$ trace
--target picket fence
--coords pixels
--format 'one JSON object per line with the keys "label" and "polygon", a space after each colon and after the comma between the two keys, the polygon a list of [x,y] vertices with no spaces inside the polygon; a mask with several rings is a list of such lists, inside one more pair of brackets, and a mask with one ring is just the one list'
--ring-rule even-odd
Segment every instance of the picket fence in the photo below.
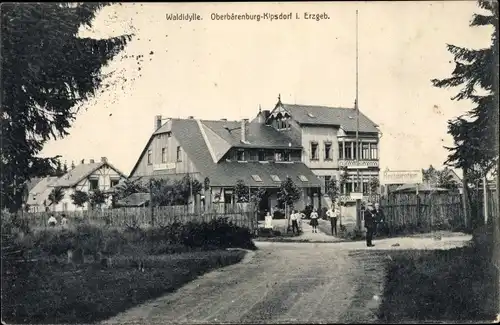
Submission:
{"label": "picket fence", "polygon": [[414,194],[398,193],[392,194],[385,198],[382,198],[380,202],[385,214],[385,222],[389,229],[393,230],[403,228],[416,231],[419,230],[433,231],[438,230],[451,230],[467,226],[460,194],[440,193],[426,193]]}
{"label": "picket fence", "polygon": [[183,223],[192,222],[207,222],[219,218],[223,218],[241,227],[247,227],[251,231],[257,230],[257,221],[256,216],[251,207],[242,204],[231,206],[214,206],[204,211],[193,213],[188,206],[175,206],[155,207],[152,209],[148,207],[123,208],[62,212],[46,212],[24,213],[23,218],[31,227],[40,228],[48,227],[48,220],[52,214],[57,219],[59,224],[63,216],[68,220],[69,225],[83,222],[96,225],[122,227],[136,227],[163,226],[177,222]]}

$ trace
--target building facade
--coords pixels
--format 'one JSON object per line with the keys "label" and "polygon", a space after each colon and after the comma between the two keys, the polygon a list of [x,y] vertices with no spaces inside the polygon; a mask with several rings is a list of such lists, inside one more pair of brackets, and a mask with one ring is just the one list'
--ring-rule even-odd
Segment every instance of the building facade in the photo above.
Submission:
{"label": "building facade", "polygon": [[260,211],[271,210],[277,205],[277,193],[282,181],[289,177],[301,188],[302,199],[295,204],[298,209],[304,208],[314,191],[319,189],[321,185],[318,179],[301,160],[302,148],[300,144],[266,124],[257,122],[217,120],[213,121],[190,118],[186,119],[168,119],[164,124],[159,116],[155,117],[154,131],[130,174],[132,180],[142,179],[146,181],[152,178],[161,178],[175,180],[189,175],[206,186],[205,192],[189,199],[193,210],[198,206],[203,205],[205,209],[214,205],[223,206],[235,204],[234,187],[240,179],[251,191],[259,188],[267,190],[260,207]]}
{"label": "building facade", "polygon": [[[352,208],[355,204],[355,200],[349,195],[353,192],[363,192],[364,200],[368,200],[370,195],[374,195],[370,182],[379,178],[379,144],[380,132],[377,125],[363,114],[359,112],[359,127],[357,123],[356,109],[306,105],[288,104],[282,103],[279,98],[273,110],[259,112],[255,120],[260,121],[274,128],[279,132],[300,143],[302,147],[301,161],[320,179],[322,184],[320,193],[315,193],[313,204],[316,207],[332,205],[326,193],[329,180],[334,177],[338,181],[345,179],[341,191],[342,195],[340,199],[349,207],[345,212],[355,218],[355,212]],[[356,130],[358,130],[358,142],[356,136]]]}

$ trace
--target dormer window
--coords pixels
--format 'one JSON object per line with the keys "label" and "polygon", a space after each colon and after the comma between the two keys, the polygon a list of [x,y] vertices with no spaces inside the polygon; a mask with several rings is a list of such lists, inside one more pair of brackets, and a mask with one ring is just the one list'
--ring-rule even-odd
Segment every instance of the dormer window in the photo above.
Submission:
{"label": "dormer window", "polygon": [[280,130],[288,129],[289,127],[289,123],[287,118],[285,117],[281,117],[277,119],[277,129]]}
{"label": "dormer window", "polygon": [[259,175],[253,174],[255,175],[251,175],[252,179],[257,182],[262,182],[262,180]]}
{"label": "dormer window", "polygon": [[245,151],[243,149],[239,149],[238,151],[237,149],[237,161],[245,161]]}
{"label": "dormer window", "polygon": [[300,175],[298,176],[301,181],[304,182],[308,182],[308,181],[307,177],[303,175]]}
{"label": "dormer window", "polygon": [[280,176],[274,175],[270,175],[272,180],[275,182],[281,182],[280,178],[278,177]]}

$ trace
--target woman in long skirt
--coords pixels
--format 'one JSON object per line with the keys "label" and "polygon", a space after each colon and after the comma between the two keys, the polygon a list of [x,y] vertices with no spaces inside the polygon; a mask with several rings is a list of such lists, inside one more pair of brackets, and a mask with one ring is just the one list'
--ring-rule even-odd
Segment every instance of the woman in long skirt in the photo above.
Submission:
{"label": "woman in long skirt", "polygon": [[313,233],[317,233],[318,219],[318,214],[316,208],[314,208],[313,211],[310,216],[311,220],[311,222],[310,223],[313,229]]}

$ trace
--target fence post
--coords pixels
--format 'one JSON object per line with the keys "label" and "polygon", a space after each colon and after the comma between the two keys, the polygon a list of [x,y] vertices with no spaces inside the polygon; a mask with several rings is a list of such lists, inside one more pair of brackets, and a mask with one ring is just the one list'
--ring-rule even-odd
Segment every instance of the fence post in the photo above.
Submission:
{"label": "fence post", "polygon": [[149,202],[151,215],[151,224],[153,228],[155,225],[154,213],[153,196],[152,178],[150,178],[149,184],[150,198]]}

